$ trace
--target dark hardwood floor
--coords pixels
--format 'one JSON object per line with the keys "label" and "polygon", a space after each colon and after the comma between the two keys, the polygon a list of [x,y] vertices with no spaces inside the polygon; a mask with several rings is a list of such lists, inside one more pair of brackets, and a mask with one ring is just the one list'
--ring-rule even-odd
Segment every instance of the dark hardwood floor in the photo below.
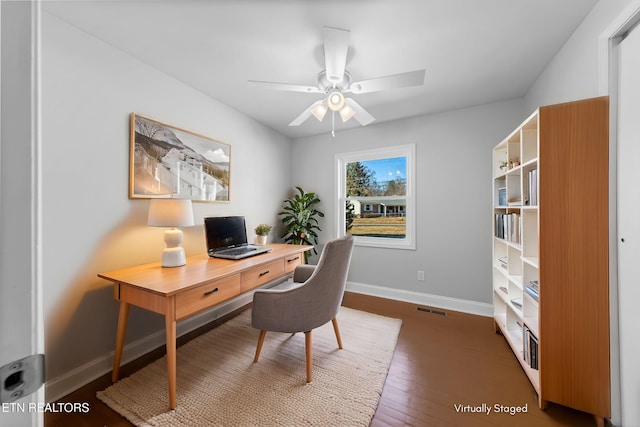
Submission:
{"label": "dark hardwood floor", "polygon": [[[544,412],[538,408],[536,394],[503,337],[494,332],[492,319],[445,310],[435,309],[443,315],[418,310],[416,305],[346,292],[343,305],[403,320],[397,346],[377,411],[371,423],[373,427],[394,426],[513,426],[528,427],[567,426],[578,427],[596,425],[591,415],[550,403]],[[110,385],[110,375],[106,375],[63,398],[59,402],[88,402],[91,410],[86,414],[46,414],[45,427],[99,426],[122,427],[132,425],[96,398],[96,392]],[[127,376],[164,354],[164,348],[160,348],[121,368],[121,376]],[[233,313],[226,318],[222,318],[179,339],[180,345],[216,326],[237,313]],[[490,414],[469,411],[476,407],[491,408]],[[500,408],[503,412],[496,412],[494,408]],[[520,408],[527,412],[516,412]]]}

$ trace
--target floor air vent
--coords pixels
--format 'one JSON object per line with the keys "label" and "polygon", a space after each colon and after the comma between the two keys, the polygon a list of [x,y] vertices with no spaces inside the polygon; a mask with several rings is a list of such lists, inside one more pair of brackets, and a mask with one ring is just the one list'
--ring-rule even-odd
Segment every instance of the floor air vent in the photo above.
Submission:
{"label": "floor air vent", "polygon": [[432,313],[431,314],[445,317],[446,316],[446,312],[444,311],[434,309],[423,307],[416,307],[417,311],[428,313]]}

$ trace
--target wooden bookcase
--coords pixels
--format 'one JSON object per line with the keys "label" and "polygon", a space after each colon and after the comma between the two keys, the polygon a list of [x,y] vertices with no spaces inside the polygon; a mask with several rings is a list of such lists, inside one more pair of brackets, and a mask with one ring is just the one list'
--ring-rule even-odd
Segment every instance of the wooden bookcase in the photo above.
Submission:
{"label": "wooden bookcase", "polygon": [[[609,307],[608,266],[609,195],[608,98],[603,97],[539,108],[512,133],[495,147],[493,153],[494,232],[493,245],[493,299],[496,330],[501,332],[515,354],[538,395],[541,409],[552,402],[594,414],[599,425],[610,415]],[[537,301],[534,290],[536,281],[538,286]]]}

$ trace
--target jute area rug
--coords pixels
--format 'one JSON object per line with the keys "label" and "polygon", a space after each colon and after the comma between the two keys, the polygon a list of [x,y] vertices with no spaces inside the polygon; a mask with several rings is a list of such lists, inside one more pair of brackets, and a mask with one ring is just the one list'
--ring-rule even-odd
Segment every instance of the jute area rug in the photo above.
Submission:
{"label": "jute area rug", "polygon": [[169,411],[166,369],[166,359],[162,358],[98,393],[98,398],[137,426],[368,426],[376,410],[396,344],[402,321],[341,307],[338,317],[344,349],[338,349],[331,322],[313,331],[313,383],[306,385],[305,366],[304,333],[296,335],[268,332],[258,364],[253,364],[253,358],[259,332],[251,327],[249,310],[177,349],[177,408]]}

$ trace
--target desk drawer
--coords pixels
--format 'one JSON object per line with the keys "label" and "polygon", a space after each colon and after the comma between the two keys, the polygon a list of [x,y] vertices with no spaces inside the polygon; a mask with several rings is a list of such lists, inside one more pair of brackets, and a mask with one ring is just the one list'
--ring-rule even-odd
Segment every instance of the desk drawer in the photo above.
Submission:
{"label": "desk drawer", "polygon": [[297,266],[302,264],[302,260],[304,256],[301,252],[297,254],[291,255],[284,258],[284,267],[285,273],[289,273],[294,271]]}
{"label": "desk drawer", "polygon": [[241,273],[242,277],[242,282],[241,286],[242,292],[244,292],[271,281],[284,275],[284,268],[283,257],[267,264],[255,267]]}
{"label": "desk drawer", "polygon": [[240,281],[240,275],[238,274],[223,279],[212,281],[185,292],[180,293],[176,295],[176,319],[179,320],[197,312],[213,306],[219,303],[239,295],[241,290]]}

